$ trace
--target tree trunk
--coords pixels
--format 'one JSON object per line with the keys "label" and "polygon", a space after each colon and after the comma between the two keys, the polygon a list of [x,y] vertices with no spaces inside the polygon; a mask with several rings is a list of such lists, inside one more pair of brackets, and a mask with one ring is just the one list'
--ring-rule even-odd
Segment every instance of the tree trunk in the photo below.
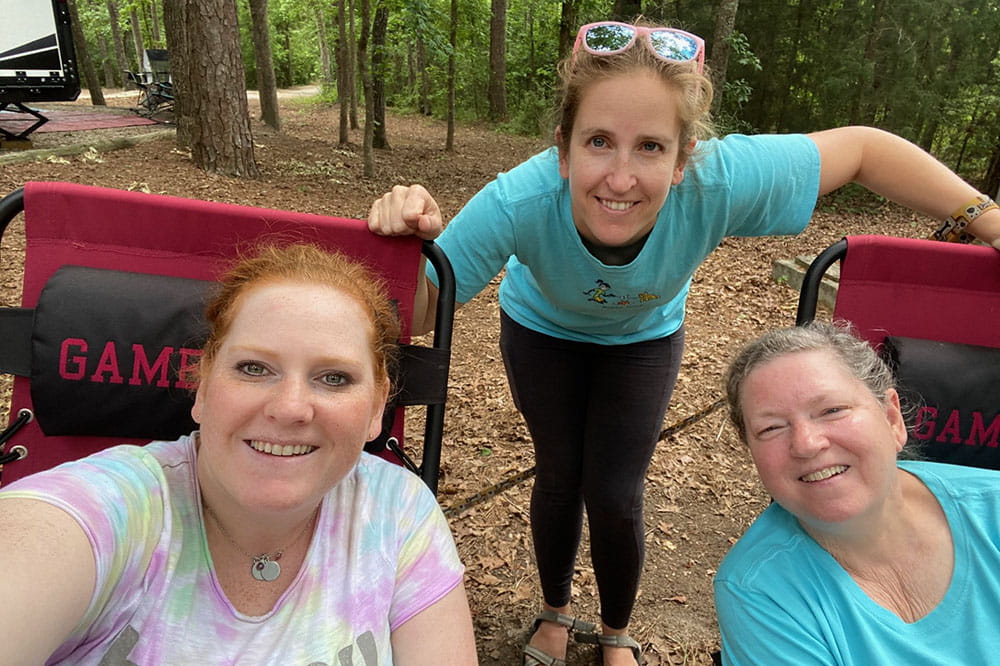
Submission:
{"label": "tree trunk", "polygon": [[159,17],[159,12],[156,0],[150,0],[150,4],[149,8],[151,21],[150,22],[151,34],[154,44],[158,45],[162,44]]}
{"label": "tree trunk", "polygon": [[191,147],[191,129],[194,122],[189,101],[191,97],[188,86],[191,76],[190,72],[186,29],[187,15],[186,5],[183,0],[164,0],[164,27],[167,40],[175,101],[174,106],[174,117],[176,125],[176,144],[179,149],[185,150]]}
{"label": "tree trunk", "polygon": [[450,0],[450,17],[449,38],[450,50],[448,60],[447,89],[447,120],[446,151],[454,151],[454,145],[456,114],[456,67],[457,45],[458,0]]}
{"label": "tree trunk", "polygon": [[505,119],[507,115],[506,86],[506,23],[507,5],[506,0],[491,0],[490,45],[489,59],[490,71],[488,88],[489,116],[492,121],[499,121]]}
{"label": "tree trunk", "polygon": [[324,93],[329,93],[334,87],[333,73],[329,45],[325,12],[322,7],[316,6],[317,36],[320,52],[322,89]]}
{"label": "tree trunk", "polygon": [[362,17],[361,22],[361,31],[358,43],[357,59],[359,66],[359,71],[362,81],[365,109],[365,118],[363,146],[363,171],[366,178],[374,178],[373,128],[374,118],[374,108],[372,78],[368,65],[368,49],[370,18],[370,0],[361,0]]}
{"label": "tree trunk", "polygon": [[561,7],[561,11],[559,29],[559,57],[562,58],[568,56],[573,46],[578,28],[578,16],[576,4],[576,0],[563,0]]}
{"label": "tree trunk", "polygon": [[386,134],[385,53],[386,36],[389,14],[389,9],[384,3],[380,3],[375,12],[372,34],[372,47],[371,64],[373,107],[373,148],[390,149]]}
{"label": "tree trunk", "polygon": [[642,9],[640,0],[615,0],[611,14],[611,18],[614,20],[630,22],[642,14]]}
{"label": "tree trunk", "polygon": [[338,74],[337,78],[339,111],[339,144],[343,145],[349,143],[349,117],[350,95],[348,90],[349,84],[350,59],[348,53],[348,43],[346,25],[347,0],[340,0],[339,4],[338,25],[339,38],[337,48]]}
{"label": "tree trunk", "polygon": [[120,19],[116,0],[107,0],[107,5],[115,58],[116,62],[116,81],[124,86],[124,76],[123,71],[131,68],[126,55],[120,27]]}
{"label": "tree trunk", "polygon": [[709,63],[715,95],[713,102],[713,113],[718,113],[723,100],[723,92],[727,75],[728,63],[731,49],[730,42],[734,29],[739,4],[739,0],[719,0],[716,12],[716,19],[713,36],[711,57]]}
{"label": "tree trunk", "polygon": [[100,57],[103,70],[104,80],[104,87],[111,88],[116,88],[116,77],[113,56],[106,37],[102,36],[98,38],[100,51]]}
{"label": "tree trunk", "polygon": [[428,116],[432,115],[432,109],[430,101],[431,85],[430,78],[428,72],[427,52],[425,43],[422,35],[416,35],[416,53],[417,67],[419,71],[419,80],[418,109],[421,114]]}
{"label": "tree trunk", "polygon": [[68,7],[70,11],[71,23],[71,29],[78,63],[90,94],[92,106],[106,106],[97,71],[89,52],[79,15],[76,0],[68,0]]}
{"label": "tree trunk", "polygon": [[268,19],[268,0],[249,0],[249,6],[251,19],[255,61],[256,65],[258,95],[261,109],[261,118],[264,123],[276,130],[280,130],[280,122],[275,77]]}
{"label": "tree trunk", "polygon": [[130,9],[130,22],[137,63],[137,72],[142,72],[144,69],[144,48],[140,22],[136,8]]}
{"label": "tree trunk", "polygon": [[348,61],[350,65],[348,72],[348,85],[350,108],[349,118],[351,129],[359,129],[357,92],[358,90],[356,77],[358,72],[357,36],[355,25],[355,0],[349,0],[350,9],[348,15],[348,24],[349,38],[347,49]]}
{"label": "tree trunk", "polygon": [[235,0],[167,0],[182,4],[184,24],[185,66],[174,75],[185,79],[180,88],[186,96],[185,111],[190,113],[190,147],[194,164],[207,171],[235,177],[259,177],[259,172],[254,157],[254,148],[249,119],[244,70],[241,57]]}

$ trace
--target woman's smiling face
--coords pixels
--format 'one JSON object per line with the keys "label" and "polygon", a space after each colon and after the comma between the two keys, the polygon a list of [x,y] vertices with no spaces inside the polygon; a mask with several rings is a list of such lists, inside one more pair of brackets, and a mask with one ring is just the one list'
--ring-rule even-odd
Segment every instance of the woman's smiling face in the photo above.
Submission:
{"label": "woman's smiling face", "polygon": [[568,141],[557,135],[557,142],[560,146],[560,174],[569,181],[573,218],[579,233],[590,242],[603,246],[620,247],[634,243],[650,232],[672,186],[681,182],[687,155],[679,144],[680,129],[675,92],[654,74],[641,71],[595,82],[583,93]]}
{"label": "woman's smiling face", "polygon": [[364,443],[379,433],[389,383],[376,380],[371,320],[357,300],[330,286],[286,280],[263,283],[240,295],[234,319],[215,356],[201,378],[192,414],[201,427],[198,460],[200,480],[244,507],[264,512],[318,504],[323,495],[352,469],[361,454]]}
{"label": "woman's smiling face", "polygon": [[775,501],[797,517],[808,528],[843,522],[878,509],[891,491],[897,474],[896,457],[906,440],[906,429],[895,390],[890,389],[880,402],[864,383],[852,375],[845,365],[831,351],[795,351],[773,359],[751,371],[744,382],[742,415],[748,444],[762,482]]}

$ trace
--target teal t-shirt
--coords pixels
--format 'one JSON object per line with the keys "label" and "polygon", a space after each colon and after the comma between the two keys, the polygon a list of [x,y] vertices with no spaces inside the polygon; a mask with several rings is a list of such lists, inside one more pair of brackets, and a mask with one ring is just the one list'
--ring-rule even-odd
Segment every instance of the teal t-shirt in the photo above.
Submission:
{"label": "teal t-shirt", "polygon": [[559,173],[557,149],[549,148],[487,184],[449,223],[438,241],[455,269],[458,302],[470,301],[506,266],[500,290],[500,305],[515,321],[535,331],[564,339],[605,344],[625,344],[664,337],[681,328],[692,273],[725,237],[794,234],[802,231],[810,219],[818,195],[820,164],[818,149],[806,135],[730,135],[723,139],[702,142],[681,183],[672,187],[648,240],[637,257],[625,266],[607,266],[590,254],[584,246],[573,223],[568,183]]}
{"label": "teal t-shirt", "polygon": [[900,467],[916,475],[938,499],[951,529],[955,556],[952,580],[941,602],[929,614],[910,624],[871,599],[838,562],[800,527],[795,517],[775,503],[765,510],[723,560],[714,582],[715,600],[721,630],[723,663],[728,666],[753,665],[793,666],[826,664],[844,666],[989,664],[1000,655],[1000,633],[995,629],[1000,612],[1000,472],[931,462],[900,462]]}

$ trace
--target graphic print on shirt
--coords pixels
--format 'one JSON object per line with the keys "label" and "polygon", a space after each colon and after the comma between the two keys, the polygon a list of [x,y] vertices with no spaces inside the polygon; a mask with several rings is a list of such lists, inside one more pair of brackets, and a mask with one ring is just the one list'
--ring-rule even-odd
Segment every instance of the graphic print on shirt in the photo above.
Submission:
{"label": "graphic print on shirt", "polygon": [[582,292],[584,296],[589,296],[587,300],[603,305],[608,305],[625,307],[635,304],[644,304],[660,298],[659,295],[643,291],[640,292],[636,295],[624,295],[620,296],[612,291],[612,285],[599,278],[595,280],[596,286],[588,290]]}

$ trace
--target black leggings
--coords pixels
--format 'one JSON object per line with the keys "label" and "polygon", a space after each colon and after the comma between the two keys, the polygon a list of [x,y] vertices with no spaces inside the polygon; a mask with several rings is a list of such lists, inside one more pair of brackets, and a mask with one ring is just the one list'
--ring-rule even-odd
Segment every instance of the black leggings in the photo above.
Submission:
{"label": "black leggings", "polygon": [[626,345],[605,345],[567,341],[529,330],[501,312],[501,349],[515,404],[526,420],[535,447],[536,477],[531,500],[531,525],[544,601],[555,608],[570,604],[571,584],[581,534],[584,505],[589,519],[591,554],[600,597],[602,622],[617,630],[628,626],[644,561],[643,489],[645,476],[677,377],[684,344],[684,328],[665,338]]}

